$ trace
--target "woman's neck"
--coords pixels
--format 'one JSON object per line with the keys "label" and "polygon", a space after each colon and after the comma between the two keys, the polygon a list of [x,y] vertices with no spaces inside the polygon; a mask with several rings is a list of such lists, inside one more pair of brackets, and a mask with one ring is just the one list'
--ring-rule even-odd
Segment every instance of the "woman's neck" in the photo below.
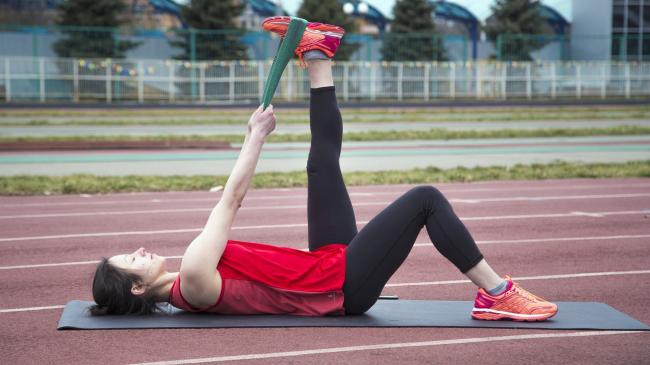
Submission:
{"label": "woman's neck", "polygon": [[151,285],[152,289],[153,296],[157,302],[166,302],[168,301],[171,289],[174,282],[178,276],[179,272],[165,272]]}

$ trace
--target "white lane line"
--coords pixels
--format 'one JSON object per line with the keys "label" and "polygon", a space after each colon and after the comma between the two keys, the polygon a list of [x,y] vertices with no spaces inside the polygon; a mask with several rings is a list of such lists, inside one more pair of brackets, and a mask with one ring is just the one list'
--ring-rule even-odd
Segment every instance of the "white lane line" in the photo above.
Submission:
{"label": "white lane line", "polygon": [[[528,243],[543,242],[561,242],[580,241],[603,240],[614,240],[633,239],[650,238],[650,234],[644,235],[628,235],[606,236],[574,237],[541,238],[508,240],[476,241],[477,245],[494,244]],[[64,266],[89,265],[98,263],[98,260],[93,260],[89,261],[84,261],[68,262],[41,264],[16,265],[12,266],[0,266],[0,270],[25,269],[40,268]],[[415,243],[413,247],[432,247],[432,242],[423,242],[421,243]],[[166,256],[167,259],[179,259],[183,257],[179,255],[180,256]]]}
{"label": "white lane line", "polygon": [[38,264],[24,265],[4,266],[0,267],[0,270],[24,269],[53,267],[68,266],[87,265],[99,263],[99,260],[91,260],[89,261],[84,261],[64,262],[58,263]]}
{"label": "white lane line", "polygon": [[596,213],[591,213],[579,211],[575,211],[570,213],[576,215],[581,216],[585,216],[589,217],[600,218],[604,217],[604,215]]}
{"label": "white lane line", "polygon": [[[189,228],[185,229],[161,230],[139,231],[102,232],[94,233],[84,233],[60,235],[34,236],[6,238],[0,238],[0,242],[22,241],[33,240],[46,240],[51,239],[74,238],[96,237],[132,235],[166,234],[177,233],[185,233],[198,232],[202,231],[202,228]],[[264,229],[284,228],[307,227],[308,223],[302,223],[298,224],[289,224],[267,225],[245,226],[232,227],[231,230]],[[368,221],[360,221],[356,224],[364,224]]]}
{"label": "white lane line", "polygon": [[68,217],[85,216],[98,216],[121,215],[146,214],[178,213],[191,212],[207,212],[213,210],[210,208],[186,208],[184,209],[170,209],[148,210],[121,211],[103,212],[88,212],[66,213],[33,214],[14,215],[0,216],[0,219],[15,219],[38,218]]}
{"label": "white lane line", "polygon": [[622,215],[645,214],[650,212],[649,210],[636,210],[632,211],[622,211],[600,212],[580,212],[558,213],[541,214],[521,215],[488,216],[480,217],[460,217],[461,220],[466,221],[479,221],[488,220],[511,219],[519,219],[542,218],[549,218],[572,217],[579,216],[596,217],[609,216]]}
{"label": "white lane line", "polygon": [[[64,262],[59,263],[37,264],[22,265],[8,266],[0,266],[0,270],[25,269],[40,268],[55,267],[68,266],[89,265],[96,264],[100,262],[99,260],[92,260],[88,261]],[[166,259],[181,259],[183,256],[165,256]]]}
{"label": "white lane line", "polygon": [[[600,272],[565,274],[521,277],[514,277],[511,279],[520,281],[531,280],[541,280],[554,279],[573,278],[592,277],[607,276],[630,275],[635,275],[650,274],[650,270],[638,270],[634,271],[620,271]],[[448,280],[446,281],[418,282],[406,283],[394,283],[385,285],[385,287],[395,287],[418,286],[446,285],[471,283],[471,280]]]}
{"label": "white lane line", "polygon": [[[60,213],[28,214],[0,216],[0,219],[18,219],[41,218],[69,217],[82,216],[134,215],[135,214],[156,214],[175,213],[198,212],[208,212],[212,208],[206,207],[204,208],[157,209],[149,210],[115,211]],[[564,200],[582,200],[636,198],[641,197],[650,197],[650,193],[640,193],[638,194],[620,194],[598,195],[578,195],[535,197],[526,196],[480,199],[474,199],[454,198],[448,199],[453,203],[463,203],[474,204],[488,202],[531,201]],[[255,211],[264,210],[303,209],[307,208],[306,204],[298,205],[248,206],[244,206],[239,210],[251,210]],[[384,206],[389,204],[393,201],[382,201],[378,202],[354,202],[353,206]],[[590,213],[580,212],[575,212],[575,214],[587,215]]]}
{"label": "white lane line", "polygon": [[[120,215],[147,214],[181,213],[188,212],[210,212],[213,208],[184,208],[180,209],[169,209],[147,210],[125,211],[80,212],[70,213],[58,213],[36,214],[12,215],[0,216],[0,219],[14,219],[37,218],[69,217],[82,216],[97,216]],[[238,210],[250,210],[254,211],[265,210],[302,209],[306,209],[308,205],[304,204],[299,205],[286,205],[264,206],[243,206]],[[390,204],[391,200],[384,202],[362,202],[354,203],[354,206],[373,206],[377,205],[381,206]]]}
{"label": "white lane line", "polygon": [[[95,237],[114,236],[161,234],[177,233],[198,232],[202,230],[201,228],[189,228],[185,229],[165,230],[135,231],[105,232],[56,235],[35,236],[13,237],[0,238],[0,242],[10,242],[36,240]],[[543,214],[521,215],[488,216],[470,217],[459,217],[464,221],[482,221],[508,219],[552,218],[573,217],[578,216],[574,211],[567,213],[557,213]],[[232,227],[231,230],[268,229],[306,227],[308,223],[302,223],[298,224],[285,224],[244,226]],[[622,215],[648,214],[650,211],[646,210],[631,210],[629,211],[591,212],[587,213],[607,216]],[[369,221],[358,221],[357,225],[365,224]]]}
{"label": "white lane line", "polygon": [[[537,276],[519,277],[514,277],[511,279],[520,281],[527,280],[542,280],[551,279],[574,278],[595,277],[604,276],[637,275],[650,274],[650,270],[639,270],[635,271],[623,271],[601,272],[564,274]],[[449,280],[445,281],[423,282],[385,284],[386,287],[426,286],[439,285],[450,285],[472,283],[468,280]],[[31,311],[58,309],[63,308],[63,305],[53,305],[55,306],[32,307],[24,308],[0,309],[0,313],[5,313]]]}
{"label": "white lane line", "polygon": [[[567,237],[547,238],[522,239],[506,240],[488,240],[476,241],[476,243],[481,245],[490,244],[498,244],[521,243],[550,242],[582,241],[599,240],[610,240],[633,239],[650,238],[650,234],[643,234],[641,235],[624,235],[602,236]],[[428,246],[433,245],[430,243],[426,243],[422,244],[417,244],[414,246]]]}
{"label": "white lane line", "polygon": [[0,238],[0,242],[26,241],[31,240],[44,240],[51,239],[74,238],[100,237],[113,236],[143,235],[152,234],[166,234],[177,233],[198,232],[202,230],[201,228],[193,228],[189,229],[162,230],[144,231],[133,231],[111,232],[88,233],[74,234],[58,235],[36,236],[5,238]]}
{"label": "white lane line", "polygon": [[248,360],[273,359],[302,356],[338,353],[358,352],[374,350],[383,350],[422,347],[427,347],[476,343],[485,343],[505,341],[538,340],[556,338],[586,337],[642,333],[644,331],[579,331],[581,332],[558,333],[531,334],[517,335],[462,338],[415,342],[388,343],[382,344],[350,346],[345,347],[323,348],[305,350],[265,353],[259,353],[201,358],[171,360],[165,361],[140,363],[137,365],[174,365],[208,363]]}
{"label": "white lane line", "polygon": [[0,313],[25,312],[28,311],[38,311],[56,309],[61,309],[65,307],[65,305],[52,305],[54,306],[33,307],[24,308],[4,309],[0,309]]}
{"label": "white lane line", "polygon": [[508,197],[488,198],[448,199],[453,202],[453,201],[468,203],[497,202],[522,201],[535,201],[558,200],[574,200],[595,199],[626,198],[649,197],[650,193],[631,193],[627,194],[598,194],[588,195],[542,196],[528,196]]}
{"label": "white lane line", "polygon": [[[142,199],[136,200],[131,199],[123,200],[92,201],[54,202],[24,203],[8,203],[0,204],[0,207],[27,207],[34,206],[38,207],[53,206],[99,205],[124,204],[163,203],[169,203],[176,204],[182,202],[204,202],[209,199],[213,199],[217,200],[220,195],[213,195],[196,198],[167,199],[163,198]],[[517,191],[535,191],[558,190],[606,189],[631,188],[639,187],[644,188],[649,185],[640,183],[638,184],[598,185],[576,185],[554,186],[522,187],[518,187],[506,186],[498,188],[472,188],[470,187],[458,188],[457,187],[446,189],[444,185],[434,185],[440,187],[444,194],[472,192]],[[278,200],[300,198],[306,199],[307,194],[291,195],[281,195],[276,195],[258,196],[250,195],[246,197],[246,201],[259,200]],[[349,196],[357,196],[398,195],[417,185],[404,185],[404,191],[398,191],[358,192],[350,191]],[[103,195],[91,195],[84,198],[89,200],[93,197],[100,197]],[[298,189],[307,190],[304,188],[296,188]]]}

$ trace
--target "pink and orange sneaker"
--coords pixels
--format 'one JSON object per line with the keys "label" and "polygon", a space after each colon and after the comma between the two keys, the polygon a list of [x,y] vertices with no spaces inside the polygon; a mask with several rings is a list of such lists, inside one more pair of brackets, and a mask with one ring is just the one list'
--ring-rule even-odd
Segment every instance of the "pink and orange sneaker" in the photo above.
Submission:
{"label": "pink and orange sneaker", "polygon": [[505,277],[508,283],[505,292],[497,296],[493,296],[487,293],[483,288],[479,288],[471,315],[473,319],[490,320],[510,319],[516,321],[543,321],[553,316],[557,313],[558,309],[556,304],[549,302],[523,289],[508,276]]}
{"label": "pink and orange sneaker", "polygon": [[[313,50],[321,50],[327,57],[332,58],[335,54],[340,44],[342,38],[346,31],[339,26],[315,22],[309,22],[304,32],[303,36],[294,53],[302,60],[305,52]],[[287,16],[276,16],[265,19],[261,25],[264,30],[276,33],[284,37],[290,22],[291,18]]]}

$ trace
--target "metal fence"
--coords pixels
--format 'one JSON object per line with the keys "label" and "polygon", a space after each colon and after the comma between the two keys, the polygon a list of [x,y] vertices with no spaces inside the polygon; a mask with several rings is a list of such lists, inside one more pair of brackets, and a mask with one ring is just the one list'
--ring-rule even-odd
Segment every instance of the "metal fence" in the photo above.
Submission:
{"label": "metal fence", "polygon": [[[119,58],[134,59],[186,59],[192,61],[209,59],[224,60],[235,58],[227,50],[234,39],[244,48],[244,54],[248,60],[265,60],[273,58],[279,39],[265,32],[230,30],[162,29],[89,27],[69,26],[22,26],[0,25],[0,57],[96,57],[98,48],[102,50],[101,56],[117,58],[121,44],[132,44]],[[477,46],[479,59],[495,58],[502,61],[531,59],[553,61],[558,60],[591,61],[650,61],[650,33],[636,34],[584,35],[577,34],[551,35],[501,34],[493,44],[486,40],[470,40],[466,35],[438,35],[385,33],[380,35],[362,34],[347,34],[342,41],[355,46],[350,59],[356,61],[372,61],[400,59],[400,50],[422,48],[423,40],[442,44],[444,60],[455,61],[466,61],[472,58],[472,50]],[[76,41],[73,53],[57,53],[57,45],[66,40]],[[416,52],[419,60],[441,60],[439,52],[432,52],[428,56]],[[385,47],[386,41],[390,38],[399,38],[400,47]]]}
{"label": "metal fence", "polygon": [[[361,62],[335,62],[333,71],[339,97],[345,100],[417,100],[428,101],[444,99],[515,99],[604,98],[615,97],[626,98],[650,96],[650,63],[610,62]],[[127,60],[71,59],[0,57],[0,101],[59,101],[79,102],[86,101],[156,103],[240,103],[260,100],[265,80],[272,61],[218,61],[196,62],[169,60]],[[309,93],[308,74],[293,61],[286,69],[276,94],[276,99],[291,101],[308,99]]]}
{"label": "metal fence", "polygon": [[650,61],[650,33],[640,34],[589,35],[577,34],[554,35],[544,34],[537,35],[523,34],[502,34],[498,36],[494,45],[494,52],[497,60],[523,60],[531,58],[535,60],[565,60],[582,61],[587,60],[596,61]]}
{"label": "metal fence", "polygon": [[[248,60],[267,60],[273,58],[280,39],[266,32],[223,30],[173,29],[114,28],[69,26],[22,26],[0,25],[0,56],[9,57],[59,57],[63,55],[74,57],[92,57],[89,53],[83,54],[86,49],[96,52],[98,48],[104,51],[103,55],[116,54],[120,44],[130,43],[134,46],[128,49],[121,58],[132,59],[180,59],[192,61],[209,59],[220,60],[234,59],[227,52],[230,42],[236,41],[243,46]],[[471,44],[467,36],[459,35],[451,35],[393,34],[392,37],[399,37],[402,45],[416,47],[422,44],[423,37],[434,42],[441,41],[445,50],[445,60],[467,60],[471,53]],[[349,60],[374,60],[391,59],[392,49],[383,50],[384,37],[379,35],[359,34],[347,34],[342,41],[355,46]],[[68,39],[80,41],[73,54],[62,54],[57,52],[57,44]],[[431,54],[429,60],[439,60],[438,54]]]}

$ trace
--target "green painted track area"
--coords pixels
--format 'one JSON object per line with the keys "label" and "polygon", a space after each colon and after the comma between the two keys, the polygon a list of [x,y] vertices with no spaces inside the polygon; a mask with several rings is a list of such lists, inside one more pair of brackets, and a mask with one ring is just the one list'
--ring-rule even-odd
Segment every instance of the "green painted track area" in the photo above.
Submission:
{"label": "green painted track area", "polygon": [[[506,146],[500,147],[440,148],[412,148],[367,149],[344,150],[341,157],[381,157],[455,155],[494,155],[564,153],[568,154],[598,152],[648,152],[646,158],[650,158],[650,143],[629,143],[614,145],[577,145],[555,146]],[[66,153],[18,154],[0,155],[0,164],[43,164],[66,163],[91,163],[114,162],[201,161],[236,160],[238,155],[239,151],[213,151],[197,152],[193,151],[161,152],[119,152]],[[305,159],[309,153],[305,150],[294,150],[266,151],[262,153],[261,159]]]}

